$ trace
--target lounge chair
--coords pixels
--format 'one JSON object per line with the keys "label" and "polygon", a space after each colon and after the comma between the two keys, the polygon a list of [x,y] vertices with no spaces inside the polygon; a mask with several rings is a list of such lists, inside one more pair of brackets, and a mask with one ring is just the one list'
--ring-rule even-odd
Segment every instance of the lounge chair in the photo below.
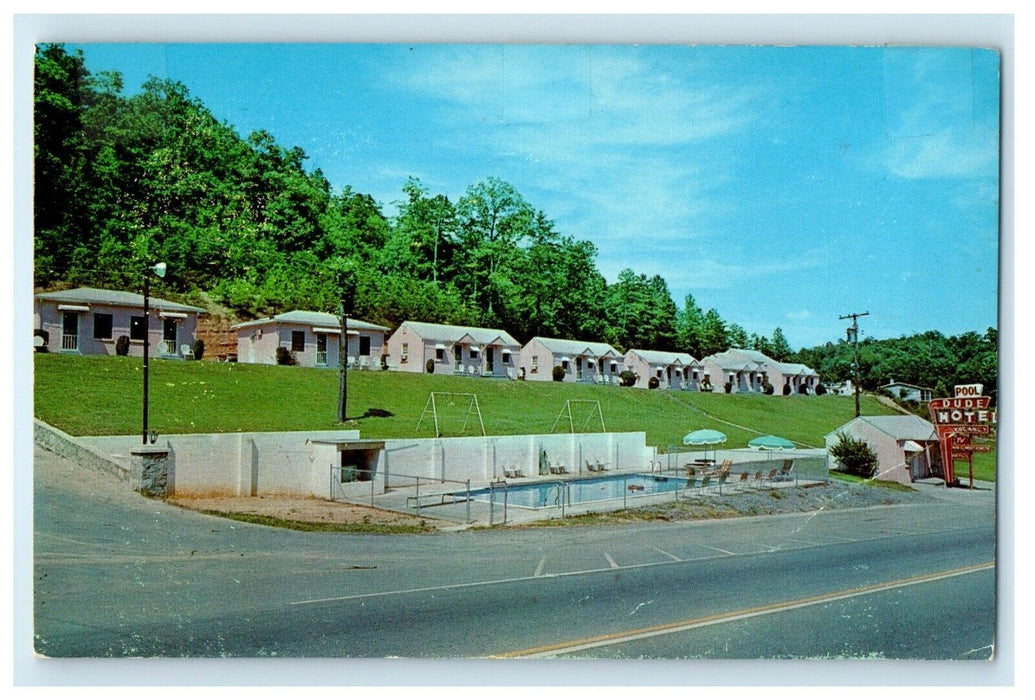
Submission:
{"label": "lounge chair", "polygon": [[776,480],[783,481],[789,481],[793,480],[792,474],[794,466],[794,460],[784,460],[783,464],[776,476]]}
{"label": "lounge chair", "polygon": [[769,472],[767,476],[762,479],[763,482],[768,482],[771,484],[773,483],[777,474],[778,469],[772,468]]}
{"label": "lounge chair", "polygon": [[505,465],[502,469],[505,477],[510,478],[514,478],[516,475],[515,470],[506,468]]}
{"label": "lounge chair", "polygon": [[588,460],[584,460],[587,470],[593,472],[598,471],[597,467],[592,463]]}
{"label": "lounge chair", "polygon": [[599,471],[606,471],[608,470],[607,463],[602,462],[599,460],[596,461],[597,469]]}
{"label": "lounge chair", "polygon": [[688,477],[697,477],[697,471],[695,467],[688,464],[684,466],[686,467],[686,472]]}

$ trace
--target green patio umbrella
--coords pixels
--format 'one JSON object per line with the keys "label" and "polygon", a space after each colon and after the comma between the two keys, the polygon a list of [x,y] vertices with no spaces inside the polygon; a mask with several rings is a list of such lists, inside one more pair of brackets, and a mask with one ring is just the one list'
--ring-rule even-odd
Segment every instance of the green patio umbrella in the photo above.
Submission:
{"label": "green patio umbrella", "polygon": [[790,441],[780,437],[770,435],[766,435],[750,440],[747,445],[754,449],[767,452],[767,463],[771,458],[771,453],[775,451],[783,451],[795,449],[795,445]]}
{"label": "green patio umbrella", "polygon": [[795,449],[795,445],[790,441],[780,437],[769,435],[765,435],[748,441],[748,446],[755,449],[770,451],[791,450]]}
{"label": "green patio umbrella", "polygon": [[721,444],[727,442],[727,436],[719,431],[708,429],[703,429],[690,432],[684,436],[683,441],[684,445],[703,446]]}

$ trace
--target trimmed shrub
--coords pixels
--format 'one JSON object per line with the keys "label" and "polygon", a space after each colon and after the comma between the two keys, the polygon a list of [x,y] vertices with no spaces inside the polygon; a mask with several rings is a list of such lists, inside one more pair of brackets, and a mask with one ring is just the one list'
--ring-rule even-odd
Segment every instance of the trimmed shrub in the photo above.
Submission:
{"label": "trimmed shrub", "polygon": [[631,370],[627,369],[618,374],[620,386],[629,387],[634,386],[638,380],[640,376]]}
{"label": "trimmed shrub", "polygon": [[116,354],[119,356],[127,356],[129,351],[130,343],[130,339],[127,335],[122,335],[117,338],[115,346]]}
{"label": "trimmed shrub", "polygon": [[803,383],[798,385],[798,393],[803,395],[807,395],[809,392],[808,386]]}
{"label": "trimmed shrub", "polygon": [[763,386],[763,390],[764,394],[769,395],[773,395],[775,392],[775,388],[770,382],[766,382]]}
{"label": "trimmed shrub", "polygon": [[655,376],[651,376],[648,381],[648,389],[657,389],[660,384],[659,379]]}
{"label": "trimmed shrub", "polygon": [[837,443],[830,449],[830,453],[840,464],[843,471],[867,479],[871,478],[876,474],[878,467],[878,459],[876,454],[865,441],[852,438],[844,433],[839,433]]}
{"label": "trimmed shrub", "polygon": [[42,344],[35,346],[36,352],[44,353],[49,352],[49,332],[43,329],[34,329],[34,337],[38,337],[42,339]]}
{"label": "trimmed shrub", "polygon": [[425,363],[425,367],[426,373],[433,374],[435,370],[435,361],[429,358]]}
{"label": "trimmed shrub", "polygon": [[792,390],[789,384],[785,384],[782,391],[783,395],[786,396],[790,395],[792,392]]}
{"label": "trimmed shrub", "polygon": [[291,366],[297,365],[297,361],[288,348],[281,346],[276,349],[276,361],[278,365]]}
{"label": "trimmed shrub", "polygon": [[565,368],[559,365],[552,368],[552,377],[553,381],[559,382],[563,381],[566,374]]}
{"label": "trimmed shrub", "polygon": [[204,341],[201,339],[197,339],[194,344],[192,350],[193,357],[195,361],[200,361],[204,355],[205,347]]}
{"label": "trimmed shrub", "polygon": [[732,392],[733,385],[732,382],[726,382],[724,385],[724,392],[728,394]]}
{"label": "trimmed shrub", "polygon": [[824,385],[821,383],[816,385],[815,394],[817,396],[821,396],[826,395],[827,391]]}

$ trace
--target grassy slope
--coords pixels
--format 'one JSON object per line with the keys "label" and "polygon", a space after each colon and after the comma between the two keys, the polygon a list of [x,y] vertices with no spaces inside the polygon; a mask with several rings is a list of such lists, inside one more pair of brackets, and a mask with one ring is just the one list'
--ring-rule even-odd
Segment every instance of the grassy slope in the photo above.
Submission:
{"label": "grassy slope", "polygon": [[[702,428],[719,429],[730,437],[725,447],[740,447],[757,434],[711,419],[708,415],[810,445],[822,446],[824,434],[853,418],[854,404],[850,397],[752,396],[656,391],[566,384],[498,381],[435,375],[349,371],[349,426],[361,429],[363,437],[412,437],[430,392],[476,392],[488,434],[549,433],[567,398],[599,400],[608,431],[646,431],[649,445],[678,444],[687,431]],[[337,372],[289,367],[153,360],[150,372],[150,426],[162,433],[304,430],[336,429],[336,425]],[[141,363],[139,358],[86,357],[39,354],[35,356],[35,415],[71,434],[136,434],[141,422]],[[452,407],[439,407],[444,434],[459,434],[468,402],[457,399]],[[863,414],[887,414],[892,410],[864,396]],[[587,425],[588,408],[576,407],[574,419],[576,431]],[[391,417],[362,417],[370,408],[391,412]],[[433,435],[429,423],[418,434]],[[590,422],[587,431],[598,429],[599,421]]]}

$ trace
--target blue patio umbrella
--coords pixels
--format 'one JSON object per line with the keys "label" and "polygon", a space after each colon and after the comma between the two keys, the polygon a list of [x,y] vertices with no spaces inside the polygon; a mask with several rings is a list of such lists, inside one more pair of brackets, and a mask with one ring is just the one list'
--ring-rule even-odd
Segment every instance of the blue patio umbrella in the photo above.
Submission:
{"label": "blue patio umbrella", "polygon": [[703,446],[720,444],[727,442],[727,436],[719,431],[708,429],[703,429],[690,432],[684,436],[683,441],[684,445]]}

